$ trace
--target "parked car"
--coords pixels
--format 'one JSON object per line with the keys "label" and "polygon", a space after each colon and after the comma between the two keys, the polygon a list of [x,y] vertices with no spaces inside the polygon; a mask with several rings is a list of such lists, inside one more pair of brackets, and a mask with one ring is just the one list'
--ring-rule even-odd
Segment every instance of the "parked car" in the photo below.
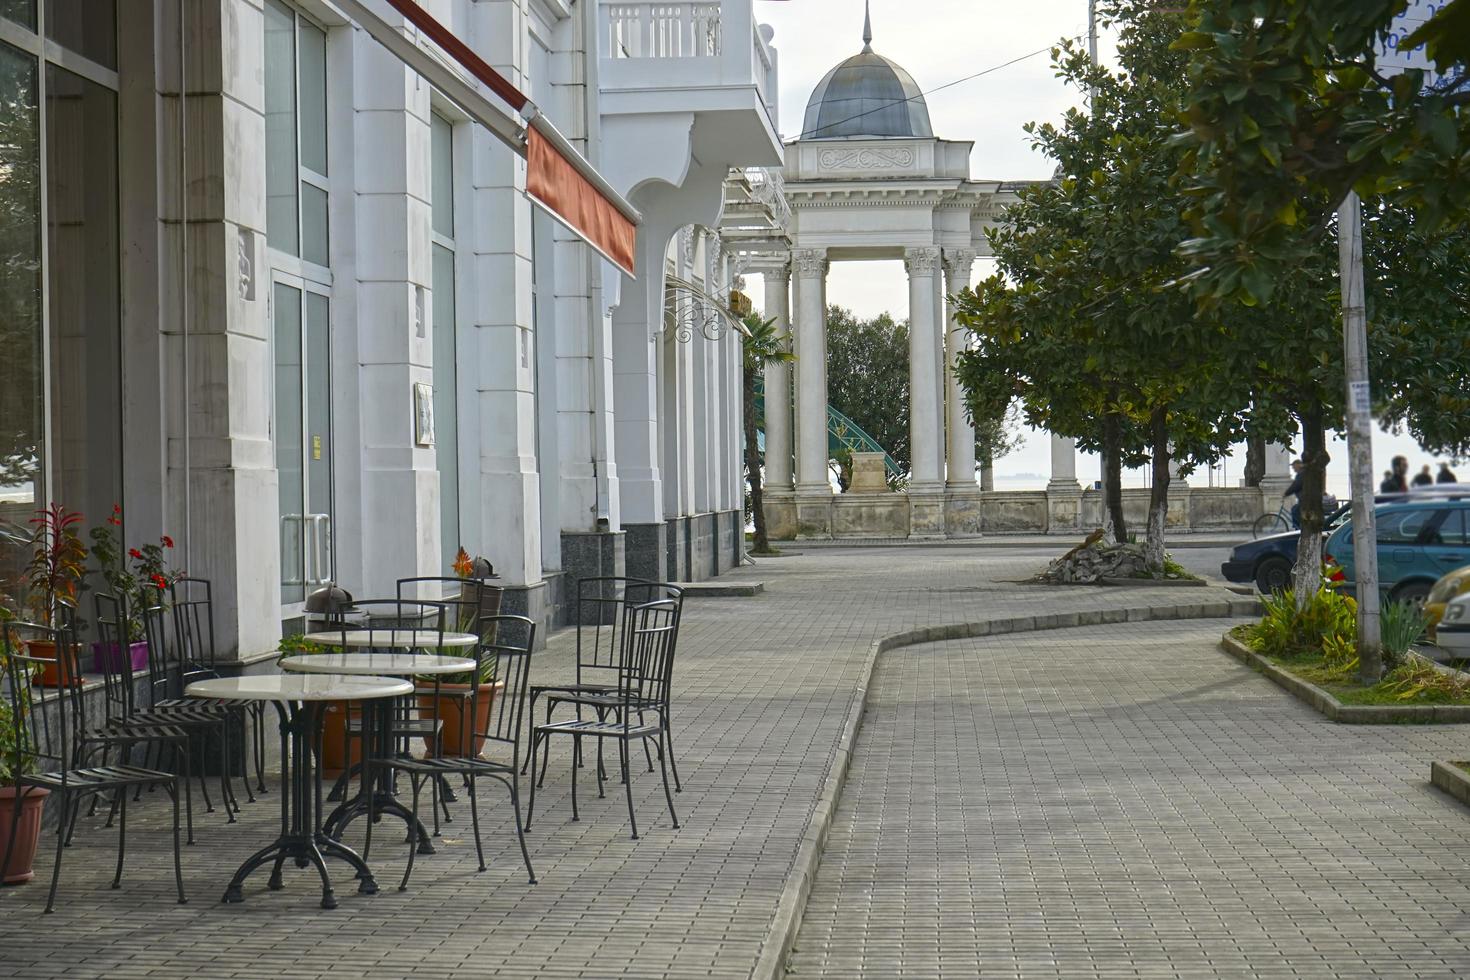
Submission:
{"label": "parked car", "polygon": [[1434,641],[1438,623],[1443,619],[1448,603],[1461,595],[1470,594],[1470,564],[1451,571],[1439,579],[1431,589],[1425,601],[1424,610],[1427,621],[1429,638]]}
{"label": "parked car", "polygon": [[1437,629],[1436,644],[1453,659],[1470,659],[1470,593],[1462,593],[1446,603],[1443,616]]}
{"label": "parked car", "polygon": [[[1375,516],[1380,589],[1392,601],[1425,602],[1437,582],[1448,572],[1470,564],[1470,488],[1455,486],[1435,492],[1427,489],[1375,507]],[[1350,593],[1354,588],[1352,521],[1346,518],[1328,538],[1323,559],[1335,567],[1330,576],[1337,586]]]}
{"label": "parked car", "polygon": [[[1226,581],[1241,583],[1253,582],[1261,593],[1266,594],[1290,587],[1300,535],[1297,529],[1244,542],[1232,549],[1229,559],[1222,563],[1221,572]],[[1324,536],[1336,528],[1350,513],[1350,505],[1344,504],[1328,514],[1324,522]]]}

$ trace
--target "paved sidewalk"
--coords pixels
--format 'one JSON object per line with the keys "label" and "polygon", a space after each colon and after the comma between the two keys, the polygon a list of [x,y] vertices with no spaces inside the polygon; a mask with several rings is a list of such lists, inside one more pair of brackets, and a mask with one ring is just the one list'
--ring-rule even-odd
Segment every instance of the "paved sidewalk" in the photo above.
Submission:
{"label": "paved sidewalk", "polygon": [[1143,623],[929,644],[884,653],[875,672],[868,712],[791,962],[792,977],[873,978],[1323,977],[1464,978],[1470,971],[1470,811],[1427,785],[1428,759],[1470,753],[1470,727],[1342,726],[1326,720],[1214,648],[1229,622]]}
{"label": "paved sidewalk", "polygon": [[[173,903],[164,800],[154,797],[130,809],[128,865],[120,892],[109,889],[116,837],[96,821],[83,823],[65,860],[57,914],[42,917],[44,887],[0,889],[6,968],[15,977],[310,977],[327,975],[392,977],[747,977],[757,959],[838,743],[873,641],[912,628],[1009,616],[1025,617],[1149,604],[1218,602],[1240,598],[1217,589],[1055,588],[1015,584],[1045,564],[1039,555],[977,549],[844,549],[768,561],[738,576],[765,581],[766,592],[751,598],[689,600],[676,673],[676,733],[685,791],[675,798],[684,828],[671,828],[657,774],[634,772],[641,840],[630,842],[621,792],[597,801],[584,769],[582,822],[571,823],[567,758],[555,752],[529,845],[542,883],[528,887],[508,815],[493,784],[484,787],[482,811],[489,871],[477,875],[463,803],[437,854],[419,861],[408,893],[393,890],[406,853],[389,832],[376,832],[372,862],[386,889],[376,897],[358,897],[342,866],[334,867],[340,909],[321,911],[313,873],[287,869],[285,891],[267,892],[263,875],[250,880],[244,905],[219,905],[220,893],[233,868],[274,834],[278,796],[245,808],[242,825],[226,826],[220,815],[196,815],[199,844],[186,852],[184,873],[190,904]],[[568,674],[570,634],[562,634],[536,664],[542,678]],[[46,840],[41,861],[49,873],[50,841]]]}

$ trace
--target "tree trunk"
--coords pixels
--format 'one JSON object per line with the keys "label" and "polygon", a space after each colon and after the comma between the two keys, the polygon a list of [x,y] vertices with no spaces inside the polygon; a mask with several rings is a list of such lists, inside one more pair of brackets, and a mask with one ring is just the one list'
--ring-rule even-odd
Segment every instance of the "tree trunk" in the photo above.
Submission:
{"label": "tree trunk", "polygon": [[1246,441],[1246,454],[1243,477],[1243,485],[1248,488],[1254,488],[1259,487],[1266,472],[1266,440],[1252,428],[1248,426]]}
{"label": "tree trunk", "polygon": [[753,554],[763,554],[770,552],[766,523],[763,507],[763,496],[761,458],[758,445],[755,404],[755,378],[747,363],[743,376],[743,414],[746,470],[750,494],[752,517],[754,529]]}
{"label": "tree trunk", "polygon": [[1121,481],[1121,436],[1119,423],[1116,415],[1108,414],[1102,418],[1102,448],[1104,495],[1104,522],[1105,538],[1114,543],[1126,543],[1128,539],[1126,520],[1123,508]]}
{"label": "tree trunk", "polygon": [[1298,608],[1304,608],[1318,589],[1321,581],[1322,556],[1323,498],[1325,490],[1325,472],[1330,459],[1326,446],[1326,437],[1323,408],[1319,402],[1312,400],[1301,407],[1298,416],[1303,438],[1302,469],[1302,494],[1298,501],[1300,509],[1300,530],[1293,582]]}
{"label": "tree trunk", "polygon": [[1166,409],[1155,408],[1150,419],[1150,436],[1152,456],[1152,484],[1145,542],[1145,561],[1149,571],[1163,573],[1165,558],[1164,537],[1170,479],[1170,451]]}

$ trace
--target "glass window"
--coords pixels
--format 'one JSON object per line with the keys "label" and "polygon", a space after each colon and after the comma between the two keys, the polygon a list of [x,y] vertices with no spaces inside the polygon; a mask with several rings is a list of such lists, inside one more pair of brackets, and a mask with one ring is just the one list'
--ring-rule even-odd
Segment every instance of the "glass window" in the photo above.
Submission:
{"label": "glass window", "polygon": [[1447,513],[1443,522],[1430,537],[1430,543],[1448,546],[1461,546],[1470,542],[1470,527],[1466,527],[1470,522],[1466,520],[1467,512],[1462,509],[1451,509]]}
{"label": "glass window", "polygon": [[88,516],[107,514],[121,499],[121,411],[116,93],[53,65],[46,66],[47,215],[51,385],[51,497]]}
{"label": "glass window", "polygon": [[113,70],[117,69],[116,22],[116,0],[46,0],[46,33],[49,38],[64,47]]}
{"label": "glass window", "polygon": [[436,113],[431,115],[431,135],[432,185],[431,189],[432,229],[435,234],[449,238],[454,237],[453,200],[453,128],[450,122]]}
{"label": "glass window", "polygon": [[1380,544],[1411,544],[1418,543],[1420,536],[1430,519],[1437,511],[1425,508],[1403,511],[1398,511],[1388,514],[1379,514],[1377,518],[1377,539]]}
{"label": "glass window", "polygon": [[265,7],[264,50],[267,219],[267,238],[269,246],[292,255],[300,254],[297,208],[298,183],[296,102],[295,97],[295,28],[293,11],[279,0],[267,0]]}
{"label": "glass window", "polygon": [[328,175],[326,109],[326,35],[322,30],[305,21],[300,21],[298,31],[299,59],[301,165],[324,177]]}
{"label": "glass window", "polygon": [[432,249],[432,290],[433,398],[436,434],[436,464],[440,479],[441,546],[447,569],[460,545],[458,440],[457,435],[457,375],[456,354],[455,253],[437,242]]}
{"label": "glass window", "polygon": [[307,538],[310,532],[306,524],[304,454],[303,368],[301,290],[277,282],[273,294],[273,338],[275,367],[273,431],[281,524],[282,602],[300,602],[305,599]]}
{"label": "glass window", "polygon": [[[44,370],[42,334],[39,114],[36,60],[14,48],[0,42],[0,356],[0,481],[0,545],[5,542],[6,525],[15,525],[19,533],[26,533],[31,510],[44,498],[42,463],[44,451]],[[22,559],[17,549],[0,546],[0,590],[7,591]],[[12,3],[0,8],[10,17],[19,5]]]}
{"label": "glass window", "polygon": [[34,0],[0,0],[0,16],[18,23],[34,31],[36,25]]}
{"label": "glass window", "polygon": [[301,206],[302,240],[301,257],[307,261],[325,266],[329,264],[329,245],[328,192],[310,183],[303,182],[301,186]]}

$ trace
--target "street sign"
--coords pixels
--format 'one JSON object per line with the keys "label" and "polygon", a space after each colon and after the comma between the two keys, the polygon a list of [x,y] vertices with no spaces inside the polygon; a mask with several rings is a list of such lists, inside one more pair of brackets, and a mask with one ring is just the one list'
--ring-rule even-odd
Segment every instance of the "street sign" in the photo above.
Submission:
{"label": "street sign", "polygon": [[1445,0],[1410,0],[1405,10],[1393,18],[1390,30],[1376,52],[1376,64],[1380,73],[1386,76],[1398,75],[1408,70],[1417,69],[1425,72],[1424,84],[1426,88],[1436,88],[1452,79],[1448,73],[1438,71],[1428,57],[1422,45],[1411,49],[1403,48],[1400,42],[1437,14],[1445,5]]}

